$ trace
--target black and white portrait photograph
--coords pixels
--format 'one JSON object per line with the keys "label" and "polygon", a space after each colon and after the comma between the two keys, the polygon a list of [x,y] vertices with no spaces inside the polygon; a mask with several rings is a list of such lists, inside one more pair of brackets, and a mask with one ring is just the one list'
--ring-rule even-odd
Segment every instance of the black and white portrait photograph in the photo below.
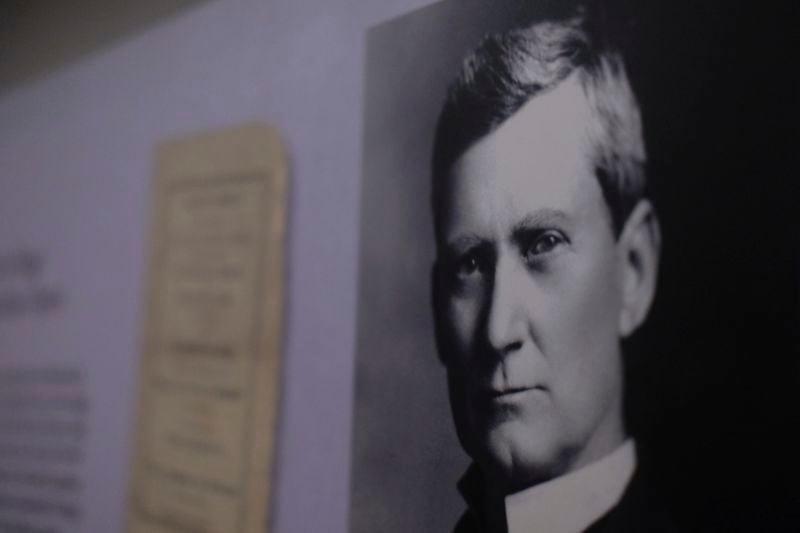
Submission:
{"label": "black and white portrait photograph", "polygon": [[557,533],[561,532],[800,531],[800,440],[795,435],[800,419],[800,272],[795,153],[797,88],[789,37],[794,29],[786,5],[745,2],[446,0],[374,26],[366,37],[356,380],[352,441],[350,527],[352,532]]}

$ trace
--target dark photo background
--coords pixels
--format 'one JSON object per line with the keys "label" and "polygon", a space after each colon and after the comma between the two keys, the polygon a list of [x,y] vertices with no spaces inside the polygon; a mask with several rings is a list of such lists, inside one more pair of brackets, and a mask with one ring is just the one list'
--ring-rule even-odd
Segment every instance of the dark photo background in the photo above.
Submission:
{"label": "dark photo background", "polygon": [[[665,236],[656,302],[646,326],[626,344],[629,424],[676,517],[692,531],[800,531],[800,440],[797,436],[800,419],[800,203],[796,194],[798,175],[796,54],[789,43],[797,28],[796,7],[788,2],[607,0],[585,2],[593,9],[600,9],[609,34],[623,52],[643,113],[650,179]],[[429,278],[433,249],[429,200],[429,164],[433,127],[446,85],[464,54],[487,32],[565,8],[566,2],[447,0],[373,28],[367,38],[358,343],[352,467],[351,531],[449,531],[463,507],[454,485],[468,462],[456,440],[446,398],[445,377],[433,346]]]}
{"label": "dark photo background", "polygon": [[649,323],[629,347],[629,421],[661,474],[666,495],[696,531],[799,531],[800,491],[797,487],[800,471],[800,443],[797,436],[800,419],[800,367],[798,359],[800,244],[797,155],[797,83],[790,73],[796,61],[789,40],[797,31],[795,5],[766,2],[637,2],[625,0],[609,3],[611,34],[619,38],[642,109],[649,155],[649,174],[662,220],[664,243],[658,293]]}

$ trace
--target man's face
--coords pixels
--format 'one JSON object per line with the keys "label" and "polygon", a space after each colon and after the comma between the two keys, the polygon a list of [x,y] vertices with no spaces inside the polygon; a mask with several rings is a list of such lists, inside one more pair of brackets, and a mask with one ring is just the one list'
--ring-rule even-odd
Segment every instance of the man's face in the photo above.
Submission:
{"label": "man's face", "polygon": [[622,301],[622,262],[607,207],[590,162],[586,132],[589,121],[586,100],[574,75],[549,92],[532,99],[499,128],[475,144],[452,166],[439,217],[436,307],[456,425],[463,445],[485,471],[511,491],[567,472],[610,453],[624,438],[621,413],[622,379],[619,326]]}

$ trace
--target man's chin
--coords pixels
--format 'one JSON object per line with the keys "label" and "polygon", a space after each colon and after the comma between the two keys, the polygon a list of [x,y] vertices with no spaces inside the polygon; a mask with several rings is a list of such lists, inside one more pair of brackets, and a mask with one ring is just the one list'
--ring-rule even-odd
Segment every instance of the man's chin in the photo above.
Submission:
{"label": "man's chin", "polygon": [[494,434],[490,434],[479,456],[475,458],[486,474],[499,486],[506,492],[511,493],[550,480],[563,474],[567,470],[569,462],[569,453],[564,451],[560,452],[557,446],[542,441],[533,437],[518,436],[518,438],[509,438]]}

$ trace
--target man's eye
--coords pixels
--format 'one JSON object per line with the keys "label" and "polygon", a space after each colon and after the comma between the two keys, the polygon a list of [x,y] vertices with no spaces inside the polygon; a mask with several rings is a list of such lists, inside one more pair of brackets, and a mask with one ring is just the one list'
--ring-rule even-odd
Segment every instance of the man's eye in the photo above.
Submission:
{"label": "man's eye", "polygon": [[481,273],[483,271],[483,267],[479,258],[476,254],[468,254],[462,258],[457,262],[455,270],[456,276],[460,279],[465,279]]}
{"label": "man's eye", "polygon": [[525,251],[526,260],[530,261],[534,260],[539,256],[546,254],[552,251],[560,245],[564,243],[564,239],[556,233],[552,232],[549,232],[537,237]]}

